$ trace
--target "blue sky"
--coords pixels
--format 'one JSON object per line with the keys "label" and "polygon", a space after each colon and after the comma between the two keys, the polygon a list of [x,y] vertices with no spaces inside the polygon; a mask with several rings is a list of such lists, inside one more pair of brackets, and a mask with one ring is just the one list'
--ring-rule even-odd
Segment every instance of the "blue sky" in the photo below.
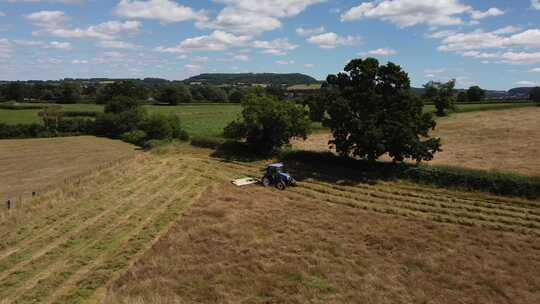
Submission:
{"label": "blue sky", "polygon": [[431,80],[457,79],[459,88],[477,84],[489,89],[507,89],[518,86],[540,85],[540,0],[377,0],[373,1],[343,0],[113,0],[0,0],[0,80],[57,79],[68,77],[160,77],[170,79],[181,79],[204,72],[302,72],[323,80],[329,73],[339,72],[351,58],[373,56],[383,62],[390,61],[400,64],[408,71],[415,87]]}

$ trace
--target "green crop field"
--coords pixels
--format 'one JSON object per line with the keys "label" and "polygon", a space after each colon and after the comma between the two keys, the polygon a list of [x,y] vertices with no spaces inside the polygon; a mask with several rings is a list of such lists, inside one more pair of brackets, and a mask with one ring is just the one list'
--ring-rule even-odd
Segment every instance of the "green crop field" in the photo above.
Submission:
{"label": "green crop field", "polygon": [[[241,111],[241,106],[236,104],[187,104],[175,106],[149,105],[144,107],[151,113],[174,114],[179,115],[183,122],[185,127],[191,136],[203,136],[218,137],[222,135],[223,128],[230,122],[237,118]],[[38,110],[34,109],[30,110],[12,110],[0,109],[0,123],[15,124],[20,124],[39,123]],[[507,103],[491,104],[466,104],[458,106],[458,112],[467,112],[493,110],[497,110],[526,107],[534,104],[528,103]],[[92,104],[74,104],[70,105],[62,105],[65,111],[103,111],[103,106]],[[434,105],[426,105],[426,111],[435,111]],[[321,129],[320,125],[315,125],[315,129]]]}

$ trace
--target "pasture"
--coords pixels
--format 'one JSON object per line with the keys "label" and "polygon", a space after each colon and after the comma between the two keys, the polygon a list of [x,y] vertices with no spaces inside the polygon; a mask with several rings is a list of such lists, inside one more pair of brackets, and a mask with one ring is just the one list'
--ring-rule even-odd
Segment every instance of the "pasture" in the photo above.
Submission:
{"label": "pasture", "polygon": [[[190,135],[196,137],[221,137],[224,127],[239,116],[242,109],[240,105],[236,104],[184,104],[176,106],[156,105],[151,105],[143,106],[151,113],[174,114],[179,116]],[[0,123],[16,124],[41,123],[38,114],[39,110],[10,110],[0,109]],[[459,106],[459,111],[464,112],[498,110],[527,107],[532,105],[528,103],[501,103],[499,104],[465,104]],[[103,106],[92,104],[71,104],[73,105],[62,105],[66,111],[103,111]],[[434,105],[426,105],[426,111],[435,111]],[[315,129],[321,129],[320,125],[315,124]]]}
{"label": "pasture", "polygon": [[[185,128],[191,136],[200,136],[217,137],[222,136],[223,128],[229,123],[237,118],[241,111],[241,106],[237,104],[186,104],[175,106],[148,105],[143,107],[150,113],[171,114],[178,115],[181,119]],[[41,123],[38,114],[40,110],[10,110],[0,109],[0,123],[13,124],[18,124]],[[92,104],[73,104],[71,105],[62,105],[65,111],[92,111],[103,112],[103,106]]]}

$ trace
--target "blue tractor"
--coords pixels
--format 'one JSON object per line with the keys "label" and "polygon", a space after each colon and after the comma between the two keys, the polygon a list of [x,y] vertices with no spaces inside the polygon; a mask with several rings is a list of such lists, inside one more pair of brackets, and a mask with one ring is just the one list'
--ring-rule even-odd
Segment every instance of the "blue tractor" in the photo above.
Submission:
{"label": "blue tractor", "polygon": [[279,163],[276,164],[272,164],[267,167],[266,172],[261,181],[263,186],[266,187],[273,185],[280,190],[285,190],[287,186],[296,186],[296,181],[289,173],[283,172],[283,164]]}

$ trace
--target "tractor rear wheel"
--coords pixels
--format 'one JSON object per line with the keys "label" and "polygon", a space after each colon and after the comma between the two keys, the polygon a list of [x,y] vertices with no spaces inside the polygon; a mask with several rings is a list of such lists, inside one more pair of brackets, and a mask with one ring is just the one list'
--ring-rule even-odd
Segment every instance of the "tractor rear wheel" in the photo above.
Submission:
{"label": "tractor rear wheel", "polygon": [[286,189],[286,184],[283,182],[281,181],[276,184],[276,188],[283,191],[284,190]]}
{"label": "tractor rear wheel", "polygon": [[271,183],[270,179],[267,177],[263,177],[262,181],[262,185],[265,187],[269,187]]}

